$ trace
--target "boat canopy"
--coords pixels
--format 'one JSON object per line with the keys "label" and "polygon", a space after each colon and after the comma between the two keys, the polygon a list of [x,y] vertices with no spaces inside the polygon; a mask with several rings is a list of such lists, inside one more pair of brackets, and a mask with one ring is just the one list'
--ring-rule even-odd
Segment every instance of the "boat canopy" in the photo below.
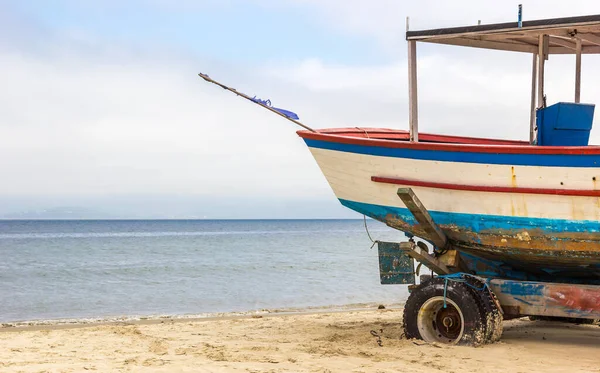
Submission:
{"label": "boat canopy", "polygon": [[526,21],[521,20],[521,7],[519,7],[519,20],[515,22],[424,30],[410,31],[407,23],[406,39],[408,43],[409,103],[410,141],[418,142],[417,70],[416,47],[417,42],[422,42],[507,51],[531,53],[533,57],[531,87],[530,144],[537,143],[536,111],[546,107],[544,92],[544,62],[553,54],[572,54],[576,55],[575,68],[575,82],[574,103],[580,104],[581,76],[581,54],[600,54],[600,15],[594,15]]}
{"label": "boat canopy", "polygon": [[407,41],[414,41],[510,51],[533,53],[538,53],[540,42],[540,34],[549,37],[547,54],[575,54],[577,49],[577,40],[581,41],[581,54],[600,54],[600,15],[595,15],[527,21],[523,21],[519,28],[519,22],[515,22],[447,28],[416,31],[407,31],[406,36]]}

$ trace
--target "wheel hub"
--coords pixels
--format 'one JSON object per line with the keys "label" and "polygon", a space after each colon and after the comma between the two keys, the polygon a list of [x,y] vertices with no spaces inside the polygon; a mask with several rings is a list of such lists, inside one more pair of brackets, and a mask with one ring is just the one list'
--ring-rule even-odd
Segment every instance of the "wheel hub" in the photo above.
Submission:
{"label": "wheel hub", "polygon": [[454,301],[450,299],[442,297],[432,297],[423,304],[420,309],[417,318],[417,324],[421,337],[428,342],[457,343],[462,338],[464,331],[464,326],[463,315]]}
{"label": "wheel hub", "polygon": [[460,315],[459,314],[455,307],[451,305],[447,305],[446,309],[442,307],[436,314],[435,318],[436,328],[441,335],[445,338],[454,340],[458,337],[462,328]]}

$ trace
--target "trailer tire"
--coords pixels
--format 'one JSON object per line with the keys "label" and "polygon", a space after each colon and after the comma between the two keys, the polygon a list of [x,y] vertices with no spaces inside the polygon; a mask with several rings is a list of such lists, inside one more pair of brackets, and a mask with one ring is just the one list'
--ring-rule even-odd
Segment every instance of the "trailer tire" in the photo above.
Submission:
{"label": "trailer tire", "polygon": [[467,345],[478,345],[484,343],[486,339],[485,319],[482,315],[480,301],[469,286],[462,282],[446,281],[441,278],[434,278],[416,287],[410,295],[405,305],[404,312],[404,332],[406,337],[420,339],[430,343],[434,342],[450,344]]}
{"label": "trailer tire", "polygon": [[503,316],[497,299],[494,293],[486,286],[485,282],[475,277],[470,276],[466,276],[466,280],[471,286],[471,290],[478,301],[484,322],[485,332],[485,343],[493,343],[499,341],[503,332]]}

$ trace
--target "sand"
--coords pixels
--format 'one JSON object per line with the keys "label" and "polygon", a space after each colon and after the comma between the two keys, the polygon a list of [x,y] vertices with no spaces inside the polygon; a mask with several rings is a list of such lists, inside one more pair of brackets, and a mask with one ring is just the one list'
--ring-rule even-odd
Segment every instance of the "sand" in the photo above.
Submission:
{"label": "sand", "polygon": [[[288,315],[273,315],[195,320],[163,320],[103,325],[71,326],[51,326],[20,328],[10,327],[0,328],[0,372],[83,372],[87,371],[110,372],[130,371],[157,372],[420,372],[600,372],[600,327],[592,325],[577,325],[520,319],[505,322],[505,332],[501,342],[476,348],[441,345],[430,345],[401,338],[401,311],[389,309]],[[381,335],[381,347],[372,333],[372,329]]]}

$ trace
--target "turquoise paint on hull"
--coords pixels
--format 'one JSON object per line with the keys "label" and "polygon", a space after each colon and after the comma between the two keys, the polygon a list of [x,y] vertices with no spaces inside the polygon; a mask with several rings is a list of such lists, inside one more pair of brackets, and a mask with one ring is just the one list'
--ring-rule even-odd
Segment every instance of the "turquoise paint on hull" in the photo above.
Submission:
{"label": "turquoise paint on hull", "polygon": [[[478,233],[484,231],[488,233],[495,231],[500,233],[528,230],[540,230],[545,233],[583,232],[590,233],[598,233],[598,240],[600,240],[600,221],[552,219],[542,218],[514,217],[508,216],[455,213],[428,211],[437,225],[453,225],[462,230]],[[413,226],[417,223],[412,214],[407,208],[371,204],[339,199],[341,204],[353,210],[378,220],[383,220],[384,217],[392,215],[403,221]]]}
{"label": "turquoise paint on hull", "polygon": [[[464,241],[456,242],[458,248],[462,251],[461,256],[470,273],[486,277],[496,277],[519,280],[573,283],[578,281],[591,284],[600,284],[597,273],[600,269],[600,223],[596,221],[578,221],[467,214],[430,211],[433,220],[445,230],[448,226],[460,232],[476,234],[463,235]],[[396,227],[408,234],[420,235],[410,231],[417,222],[407,208],[370,204],[340,199],[343,205],[355,211]],[[532,239],[537,241],[538,247],[547,245],[549,249],[527,249],[527,242],[520,248],[511,248],[502,243],[502,235],[513,236],[524,231],[530,232],[535,229],[540,230]],[[569,252],[555,250],[561,241],[579,244],[582,250]],[[528,293],[515,296],[526,297],[530,293],[535,293],[535,289],[515,289],[514,291]],[[583,239],[574,237],[570,240],[568,232],[581,237],[581,233],[592,233]],[[402,222],[406,223],[406,230],[402,229]],[[394,224],[393,219],[402,221]],[[561,238],[556,236],[561,233]]]}

